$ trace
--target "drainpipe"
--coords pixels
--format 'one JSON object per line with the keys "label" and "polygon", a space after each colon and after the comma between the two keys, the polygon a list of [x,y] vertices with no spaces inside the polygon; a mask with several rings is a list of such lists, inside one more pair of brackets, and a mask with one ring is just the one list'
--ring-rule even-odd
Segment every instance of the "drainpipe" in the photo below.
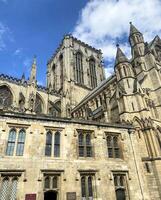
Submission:
{"label": "drainpipe", "polygon": [[144,198],[143,189],[141,183],[140,175],[139,172],[138,168],[139,170],[139,168],[137,164],[135,151],[134,150],[133,142],[131,136],[132,133],[133,135],[134,130],[128,130],[130,140],[132,148],[133,155],[134,159],[135,166],[138,178],[140,190],[142,195],[142,200],[146,199]]}

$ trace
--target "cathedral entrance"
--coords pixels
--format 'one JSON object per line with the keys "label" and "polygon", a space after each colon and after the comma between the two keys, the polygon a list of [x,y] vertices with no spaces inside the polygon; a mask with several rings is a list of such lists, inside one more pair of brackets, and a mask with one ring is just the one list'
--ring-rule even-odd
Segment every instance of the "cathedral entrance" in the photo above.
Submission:
{"label": "cathedral entrance", "polygon": [[55,191],[48,191],[44,193],[44,200],[58,200],[57,197],[57,192]]}

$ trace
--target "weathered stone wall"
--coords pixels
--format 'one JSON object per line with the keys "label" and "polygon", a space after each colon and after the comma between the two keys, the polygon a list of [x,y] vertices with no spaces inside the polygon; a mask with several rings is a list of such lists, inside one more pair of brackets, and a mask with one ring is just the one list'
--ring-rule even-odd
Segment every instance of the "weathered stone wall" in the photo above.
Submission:
{"label": "weathered stone wall", "polygon": [[[1,132],[0,137],[1,146],[0,151],[1,160],[0,165],[0,173],[6,173],[14,171],[23,171],[18,183],[17,200],[21,200],[25,199],[25,194],[35,193],[38,200],[43,200],[44,191],[43,170],[47,172],[60,172],[60,177],[59,200],[66,200],[66,192],[76,192],[77,196],[77,199],[80,199],[81,194],[80,175],[80,171],[94,172],[95,176],[95,199],[104,200],[111,200],[115,199],[115,190],[112,172],[125,173],[127,181],[129,198],[134,200],[149,199],[145,177],[142,176],[142,168],[136,165],[140,165],[139,156],[134,150],[134,146],[136,145],[136,141],[135,135],[129,135],[128,130],[129,127],[117,125],[91,123],[91,126],[88,122],[80,121],[59,120],[61,121],[50,119],[39,119],[32,116],[20,117],[7,115],[8,117],[1,117],[0,122],[0,128]],[[23,156],[7,156],[5,155],[9,131],[13,127],[16,129],[25,128],[26,132],[26,136],[24,152]],[[79,158],[78,153],[78,135],[76,130],[79,129],[91,131],[94,156],[90,158]],[[60,151],[60,157],[57,158],[45,156],[46,131],[50,129],[53,133],[59,130],[61,134]],[[106,133],[115,133],[120,134],[120,142],[123,159],[108,158],[107,153],[107,148],[105,136]]]}

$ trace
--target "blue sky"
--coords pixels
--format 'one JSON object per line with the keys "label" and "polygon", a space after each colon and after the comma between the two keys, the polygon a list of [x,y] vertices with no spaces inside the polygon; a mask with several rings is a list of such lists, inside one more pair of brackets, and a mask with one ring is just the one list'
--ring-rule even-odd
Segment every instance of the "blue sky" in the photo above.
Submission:
{"label": "blue sky", "polygon": [[161,0],[89,0],[10,0],[0,0],[0,73],[3,73],[17,77],[21,77],[23,71],[28,79],[32,60],[35,54],[36,55],[38,64],[37,77],[39,83],[45,85],[46,79],[46,63],[58,46],[64,34],[71,33],[76,37],[93,46],[102,50],[106,65],[105,72],[108,77],[113,71],[113,65],[116,53],[116,43],[119,41],[121,47],[129,59],[131,57],[128,40],[129,30],[129,22],[132,21],[135,26],[144,34],[145,41],[150,42],[157,34],[161,37]]}
{"label": "blue sky", "polygon": [[0,51],[0,73],[3,73],[18,77],[22,77],[21,76],[24,71],[27,77],[28,76],[33,56],[35,55],[37,56],[38,68],[37,78],[40,83],[45,83],[46,79],[46,65],[47,61],[53,53],[58,46],[64,34],[67,33],[72,32],[78,18],[80,11],[87,1],[83,0],[76,1],[76,0],[34,0],[12,0],[4,2],[0,0],[0,23],[2,23],[4,27],[2,28],[5,32],[2,38],[5,46]]}

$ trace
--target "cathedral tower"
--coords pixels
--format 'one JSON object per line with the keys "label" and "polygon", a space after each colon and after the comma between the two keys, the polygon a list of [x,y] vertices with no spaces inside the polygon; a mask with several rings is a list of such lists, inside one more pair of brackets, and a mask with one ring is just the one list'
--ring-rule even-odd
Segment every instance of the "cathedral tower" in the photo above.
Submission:
{"label": "cathedral tower", "polygon": [[62,43],[48,63],[47,78],[47,86],[49,89],[49,91],[54,91],[62,96],[61,100],[62,108],[62,116],[70,116],[70,110],[82,100],[93,88],[97,87],[98,84],[105,79],[104,70],[102,63],[102,55],[101,51],[94,48],[78,40],[70,35],[66,35],[62,41]]}

